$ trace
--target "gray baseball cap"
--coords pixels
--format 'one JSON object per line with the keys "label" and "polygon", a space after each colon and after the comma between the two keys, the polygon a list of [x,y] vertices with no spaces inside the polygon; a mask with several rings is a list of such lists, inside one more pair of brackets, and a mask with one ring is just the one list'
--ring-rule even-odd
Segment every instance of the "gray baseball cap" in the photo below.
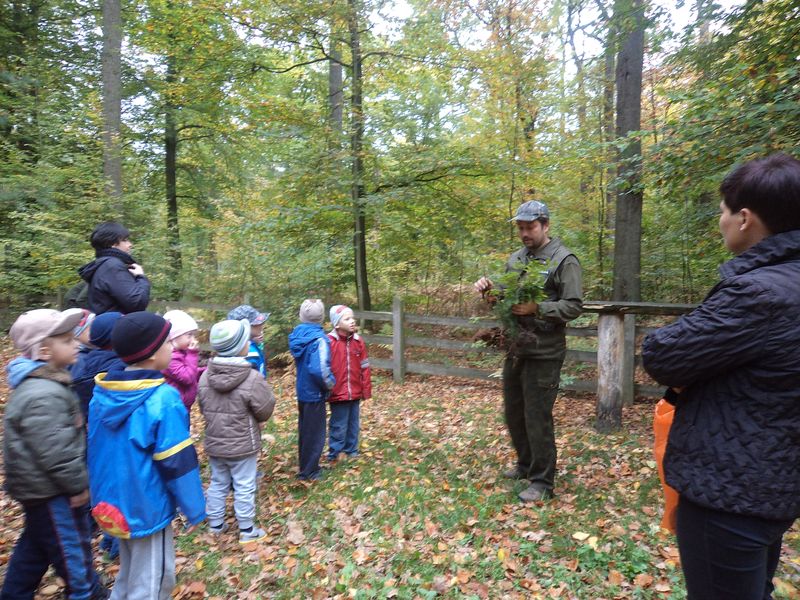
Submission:
{"label": "gray baseball cap", "polygon": [[550,220],[550,216],[548,208],[546,204],[542,202],[533,200],[535,201],[528,201],[520,205],[515,216],[508,221],[534,221],[540,219]]}

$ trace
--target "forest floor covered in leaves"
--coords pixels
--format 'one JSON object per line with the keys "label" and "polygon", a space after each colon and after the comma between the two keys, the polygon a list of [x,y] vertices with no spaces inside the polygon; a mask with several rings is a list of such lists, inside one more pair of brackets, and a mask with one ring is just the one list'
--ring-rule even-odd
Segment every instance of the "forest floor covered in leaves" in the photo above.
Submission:
{"label": "forest floor covered in leaves", "polygon": [[[660,490],[652,455],[651,402],[626,407],[622,432],[605,436],[593,432],[594,397],[560,397],[555,406],[558,452],[557,498],[547,504],[521,505],[515,496],[522,484],[502,479],[499,472],[514,461],[502,421],[500,383],[413,377],[400,387],[381,374],[375,374],[375,399],[362,404],[362,453],[358,459],[338,464],[321,481],[311,485],[296,482],[296,410],[293,398],[292,373],[270,375],[278,398],[275,414],[265,429],[258,500],[259,520],[269,536],[262,542],[242,547],[233,531],[216,538],[202,526],[196,533],[177,535],[177,599],[340,598],[680,598],[685,597],[675,539],[659,530]],[[800,598],[800,528],[796,525],[785,537],[776,598]],[[23,521],[19,506],[0,492],[0,577],[4,571]],[[61,582],[51,574],[43,581],[38,598],[61,597]],[[97,557],[97,568],[112,578],[118,565]],[[210,475],[201,442],[198,446],[204,480]],[[193,429],[201,438],[202,418],[193,410]],[[0,403],[4,404],[9,391],[0,377]],[[11,355],[3,351],[4,364]]]}

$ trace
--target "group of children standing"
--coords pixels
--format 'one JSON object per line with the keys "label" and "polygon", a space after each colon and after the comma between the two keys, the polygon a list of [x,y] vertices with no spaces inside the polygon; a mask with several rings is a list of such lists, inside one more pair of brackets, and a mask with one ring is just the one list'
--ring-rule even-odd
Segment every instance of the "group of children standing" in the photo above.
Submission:
{"label": "group of children standing", "polygon": [[[4,448],[7,492],[24,506],[25,526],[8,565],[0,600],[31,598],[50,564],[66,584],[66,598],[97,600],[109,596],[92,566],[91,536],[97,525],[107,534],[108,549],[119,552],[120,566],[111,595],[115,599],[169,599],[175,583],[172,523],[179,509],[190,532],[206,519],[210,533],[226,532],[225,502],[232,489],[240,543],[256,542],[267,535],[256,523],[257,459],[261,449],[261,424],[271,417],[276,401],[268,381],[263,348],[263,326],[269,315],[243,304],[210,329],[209,339],[214,355],[204,369],[199,366],[198,324],[184,311],[170,311],[163,316],[148,312],[93,314],[81,309],[27,311],[16,320],[9,333],[21,355],[7,366],[12,394],[6,406]],[[364,342],[357,334],[352,310],[339,305],[330,309],[332,332],[323,331],[324,307],[320,300],[306,300],[300,308],[300,324],[290,333],[289,344],[297,366],[299,480],[318,480],[325,438],[326,400],[331,404],[328,463],[333,465],[341,453],[351,457],[358,455],[359,401],[371,397],[370,371]],[[212,473],[204,495],[190,427],[189,413],[196,399],[205,420],[204,444]]]}
{"label": "group of children standing", "polygon": [[289,348],[296,362],[296,393],[298,404],[298,422],[299,480],[315,480],[321,477],[320,459],[324,448],[326,424],[325,400],[330,401],[329,449],[327,457],[328,466],[333,466],[343,452],[349,458],[357,457],[360,426],[360,400],[371,398],[371,372],[364,341],[356,332],[356,322],[352,310],[344,305],[336,305],[330,309],[331,332],[326,335],[322,326],[325,314],[322,300],[309,298],[302,303],[299,314],[301,323],[289,334]]}

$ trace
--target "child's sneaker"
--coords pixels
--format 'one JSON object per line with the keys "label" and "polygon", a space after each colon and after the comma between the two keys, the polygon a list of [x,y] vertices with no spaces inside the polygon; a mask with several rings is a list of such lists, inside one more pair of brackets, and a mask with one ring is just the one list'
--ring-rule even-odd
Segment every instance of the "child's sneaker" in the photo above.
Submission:
{"label": "child's sneaker", "polygon": [[229,527],[227,523],[224,522],[218,525],[213,525],[209,524],[208,528],[209,532],[215,535],[219,535],[227,531]]}
{"label": "child's sneaker", "polygon": [[262,529],[258,527],[251,527],[249,531],[245,530],[240,530],[239,542],[242,544],[247,544],[253,542],[257,542],[262,540],[267,536],[266,532]]}

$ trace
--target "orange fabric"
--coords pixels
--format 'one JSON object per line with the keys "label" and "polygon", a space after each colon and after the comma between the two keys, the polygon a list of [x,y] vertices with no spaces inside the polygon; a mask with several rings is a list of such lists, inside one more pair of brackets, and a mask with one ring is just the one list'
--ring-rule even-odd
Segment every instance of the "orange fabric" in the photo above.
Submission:
{"label": "orange fabric", "polygon": [[674,415],[674,407],[662,398],[657,404],[655,408],[653,427],[654,427],[654,454],[658,469],[659,476],[663,489],[665,506],[663,516],[660,525],[674,534],[676,529],[677,508],[679,496],[678,492],[666,484],[664,473],[663,462],[670,430]]}
{"label": "orange fabric", "polygon": [[93,517],[103,531],[117,538],[126,539],[130,539],[130,528],[124,516],[118,508],[106,502],[100,502],[91,511]]}

